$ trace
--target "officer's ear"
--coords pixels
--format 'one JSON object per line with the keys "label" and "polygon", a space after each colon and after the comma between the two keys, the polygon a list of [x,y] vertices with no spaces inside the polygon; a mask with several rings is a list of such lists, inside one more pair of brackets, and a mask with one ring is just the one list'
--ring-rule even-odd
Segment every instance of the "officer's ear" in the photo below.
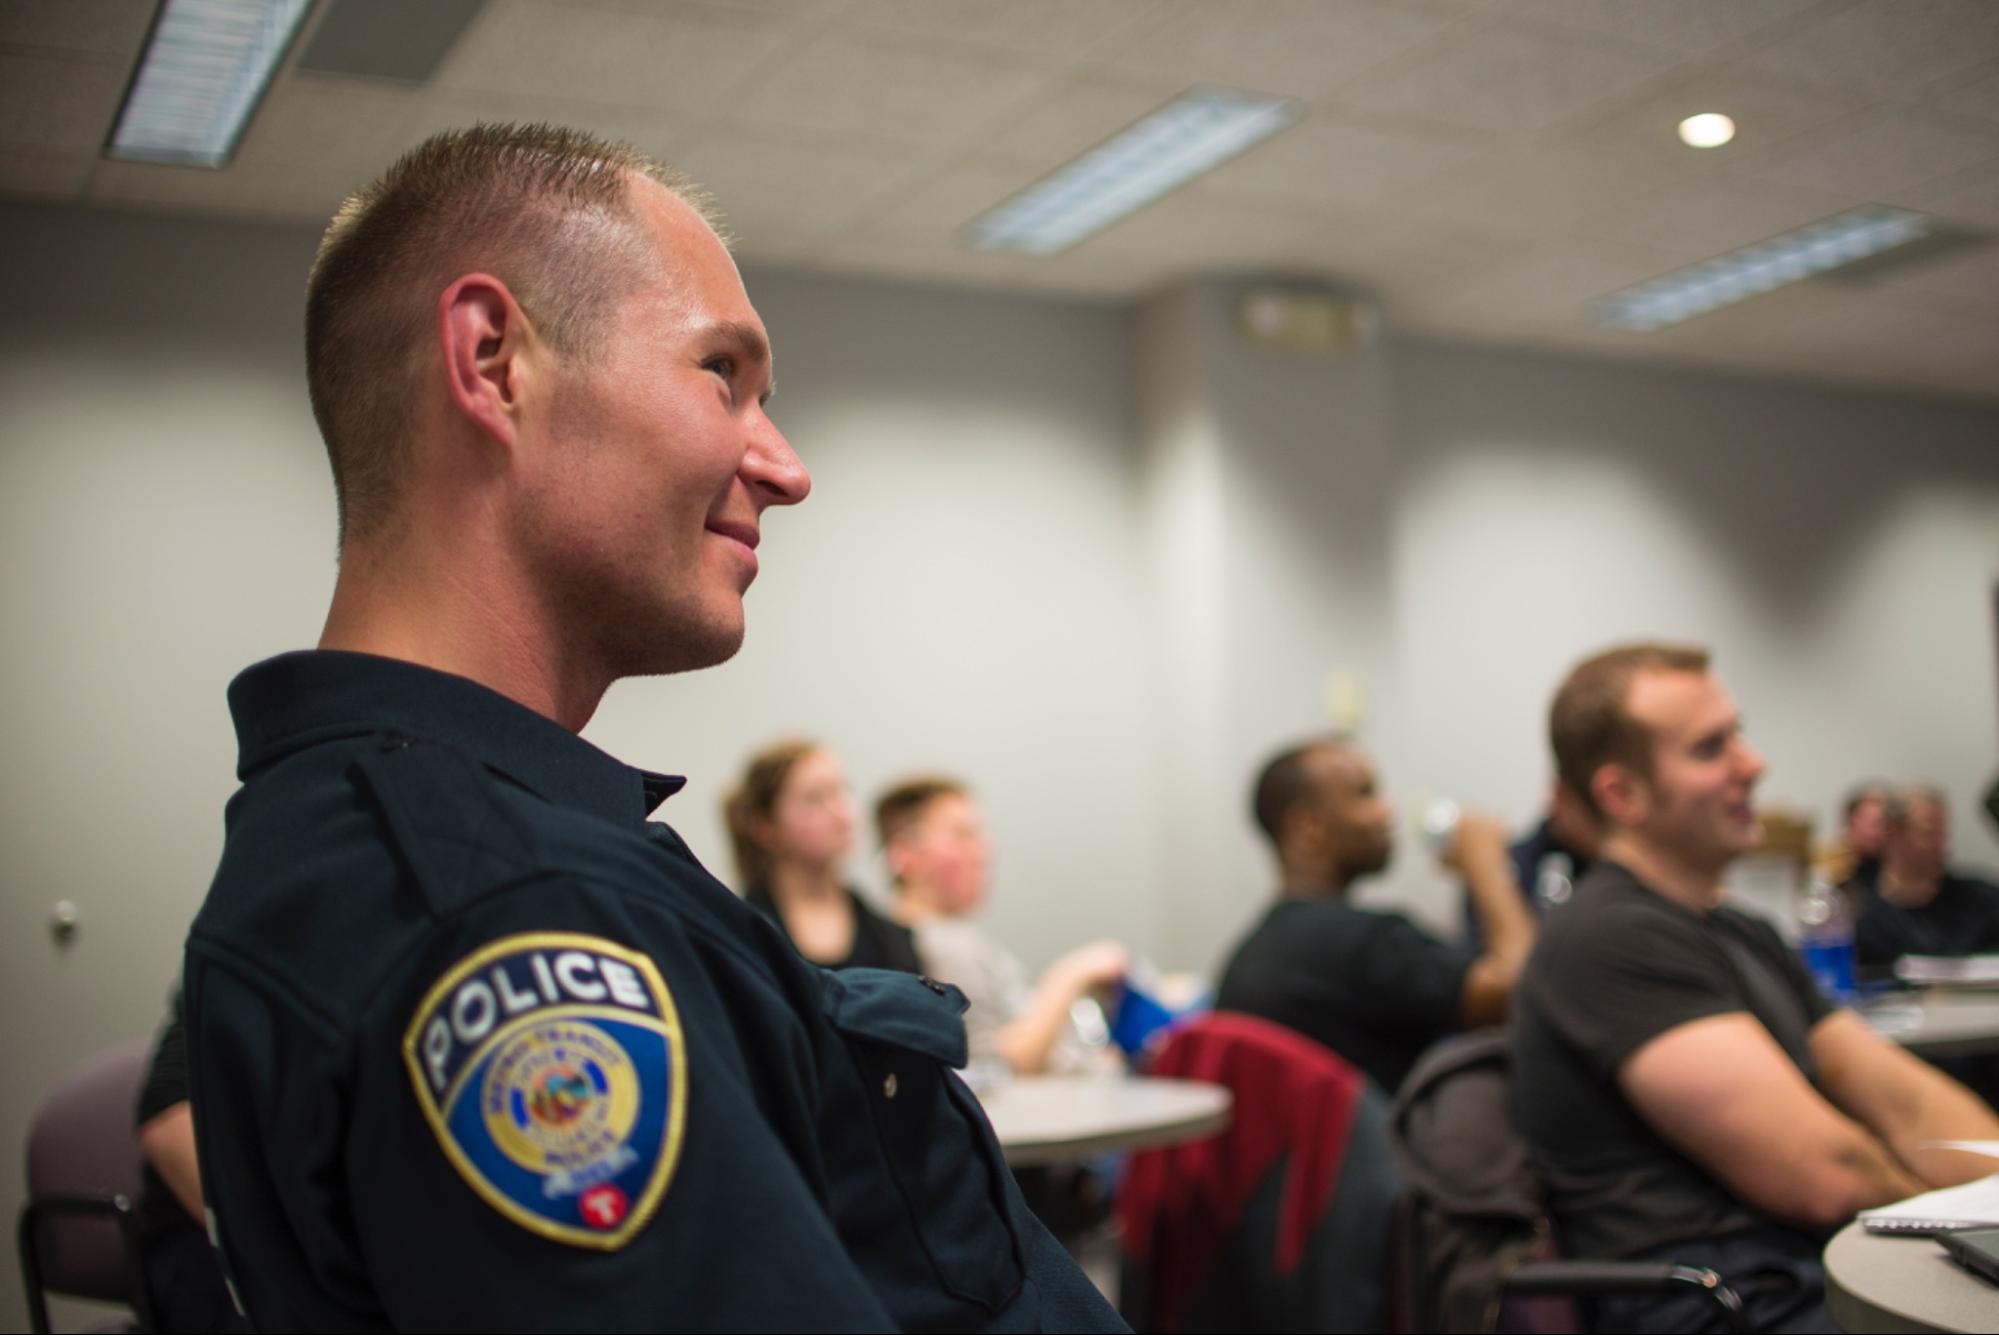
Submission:
{"label": "officer's ear", "polygon": [[504,282],[490,274],[474,273],[458,277],[441,294],[436,311],[437,335],[450,399],[458,415],[484,437],[511,448],[519,433],[521,404],[527,378],[524,353],[533,343],[533,332],[524,312]]}

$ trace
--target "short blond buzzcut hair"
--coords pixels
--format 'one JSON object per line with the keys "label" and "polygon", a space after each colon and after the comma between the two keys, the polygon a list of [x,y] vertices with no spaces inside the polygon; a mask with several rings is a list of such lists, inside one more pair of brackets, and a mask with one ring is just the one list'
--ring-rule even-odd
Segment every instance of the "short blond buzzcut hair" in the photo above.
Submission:
{"label": "short blond buzzcut hair", "polygon": [[1618,762],[1649,778],[1652,772],[1652,738],[1645,725],[1629,712],[1628,701],[1633,680],[1644,672],[1707,672],[1711,655],[1703,648],[1655,643],[1621,645],[1593,656],[1573,668],[1556,693],[1550,711],[1550,739],[1559,779],[1580,797],[1593,816],[1605,817],[1590,788],[1591,779],[1603,765]]}
{"label": "short blond buzzcut hair", "polygon": [[485,270],[507,285],[542,339],[563,357],[587,358],[598,349],[611,303],[623,283],[642,277],[655,262],[628,189],[634,177],[653,180],[687,203],[720,235],[712,204],[692,181],[633,148],[583,132],[544,124],[484,124],[432,136],[343,203],[324,234],[309,278],[306,313],[307,379],[312,408],[332,464],[342,541],[379,532],[395,512],[407,475],[422,360],[439,292],[461,274]]}

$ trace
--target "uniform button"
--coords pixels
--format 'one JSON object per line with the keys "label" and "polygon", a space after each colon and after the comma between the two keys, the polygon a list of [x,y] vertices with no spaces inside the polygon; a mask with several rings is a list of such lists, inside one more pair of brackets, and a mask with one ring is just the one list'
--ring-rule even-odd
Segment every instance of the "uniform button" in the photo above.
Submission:
{"label": "uniform button", "polygon": [[898,1082],[896,1074],[892,1072],[886,1076],[883,1087],[883,1092],[886,1099],[895,1099],[898,1089]]}
{"label": "uniform button", "polygon": [[946,985],[926,976],[920,979],[924,986],[938,995],[943,996],[946,991]]}

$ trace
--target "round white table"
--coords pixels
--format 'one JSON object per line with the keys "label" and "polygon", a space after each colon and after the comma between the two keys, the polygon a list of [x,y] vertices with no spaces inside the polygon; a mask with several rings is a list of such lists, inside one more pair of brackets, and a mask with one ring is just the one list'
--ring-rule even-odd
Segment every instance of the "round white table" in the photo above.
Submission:
{"label": "round white table", "polygon": [[1879,1033],[1924,1056],[1954,1056],[1999,1051],[1999,992],[1987,989],[1958,989],[1932,988],[1920,992],[1890,995],[1872,1002],[1860,1013]]}
{"label": "round white table", "polygon": [[1824,1251],[1827,1311],[1842,1328],[1851,1332],[1966,1332],[1999,1330],[1999,1288],[1956,1264],[1933,1237],[1869,1233],[1857,1221],[1840,1230]]}
{"label": "round white table", "polygon": [[1228,1128],[1233,1098],[1228,1088],[1203,1082],[1109,1075],[1015,1077],[978,1095],[1009,1163],[1018,1166],[1077,1161],[1105,1153],[1177,1144],[1216,1134]]}

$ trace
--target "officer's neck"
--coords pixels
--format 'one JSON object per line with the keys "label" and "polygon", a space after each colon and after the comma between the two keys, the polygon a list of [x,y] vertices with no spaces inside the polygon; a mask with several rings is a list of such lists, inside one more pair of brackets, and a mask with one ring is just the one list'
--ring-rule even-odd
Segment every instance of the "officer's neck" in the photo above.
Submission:
{"label": "officer's neck", "polygon": [[517,614],[523,602],[484,579],[425,578],[422,560],[391,560],[347,549],[318,647],[399,659],[472,680],[578,733],[593,715],[612,679],[535,617]]}

